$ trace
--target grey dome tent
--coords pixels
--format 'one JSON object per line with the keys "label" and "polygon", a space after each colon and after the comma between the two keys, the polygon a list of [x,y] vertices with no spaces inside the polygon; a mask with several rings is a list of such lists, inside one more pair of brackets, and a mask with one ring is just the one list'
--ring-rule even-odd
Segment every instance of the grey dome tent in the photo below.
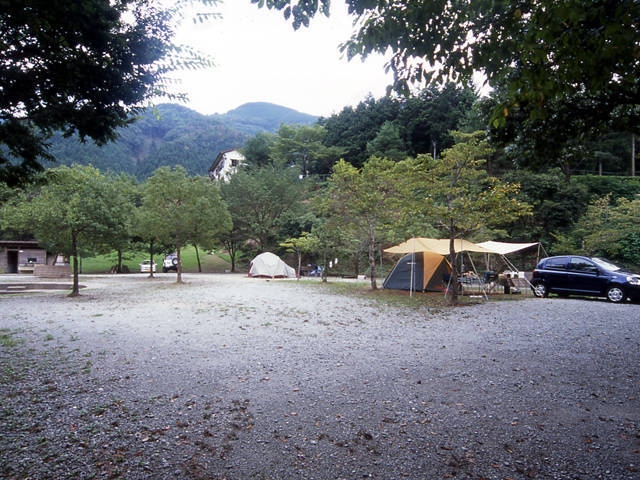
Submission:
{"label": "grey dome tent", "polygon": [[383,282],[383,288],[390,289],[413,291],[438,291],[442,292],[446,289],[449,277],[451,271],[451,267],[446,257],[438,253],[425,251],[406,254],[400,259],[389,273]]}

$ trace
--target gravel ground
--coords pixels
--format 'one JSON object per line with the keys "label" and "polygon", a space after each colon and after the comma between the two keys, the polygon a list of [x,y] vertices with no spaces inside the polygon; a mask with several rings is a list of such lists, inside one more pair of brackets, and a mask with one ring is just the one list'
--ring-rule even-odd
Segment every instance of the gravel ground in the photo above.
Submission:
{"label": "gravel ground", "polygon": [[328,291],[321,283],[252,279],[237,275],[186,275],[186,285],[175,285],[175,275],[160,275],[152,281],[144,275],[82,277],[82,297],[71,299],[59,290],[0,295],[0,477],[7,479],[121,478],[126,479],[447,479],[640,479],[640,306],[585,299],[534,298],[449,309],[390,307],[370,299],[344,297]]}

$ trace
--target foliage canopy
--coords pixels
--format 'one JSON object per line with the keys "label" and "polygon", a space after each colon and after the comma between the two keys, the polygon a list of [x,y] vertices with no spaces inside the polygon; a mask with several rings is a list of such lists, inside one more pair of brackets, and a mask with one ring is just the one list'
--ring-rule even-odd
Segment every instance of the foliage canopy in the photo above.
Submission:
{"label": "foliage canopy", "polygon": [[[119,127],[129,124],[133,115],[144,106],[144,102],[161,93],[162,80],[166,73],[178,67],[175,57],[182,57],[181,67],[207,62],[194,52],[181,51],[170,43],[173,35],[171,23],[176,17],[184,0],[177,0],[171,9],[151,0],[35,0],[28,2],[2,2],[0,19],[0,179],[11,184],[18,184],[31,174],[42,169],[41,160],[52,158],[47,148],[47,139],[57,130],[68,136],[77,133],[81,140],[91,139],[100,145],[113,140]],[[199,0],[211,4],[217,0]]]}
{"label": "foliage canopy", "polygon": [[[590,134],[614,124],[619,131],[638,131],[640,116],[640,38],[637,33],[640,22],[640,3],[634,0],[603,0],[588,2],[569,0],[537,0],[525,3],[487,0],[459,2],[411,0],[400,2],[384,0],[345,0],[350,13],[356,17],[353,35],[341,47],[348,58],[365,57],[373,53],[392,53],[388,66],[394,73],[394,91],[409,93],[416,85],[468,81],[480,71],[497,93],[492,112],[493,126],[503,126],[509,121],[527,126],[532,123],[529,133],[544,139],[545,132],[540,132],[539,120],[552,119],[573,135]],[[251,0],[259,5],[282,10],[295,28],[308,25],[311,17],[318,13],[328,15],[329,0],[310,2],[306,0]]]}

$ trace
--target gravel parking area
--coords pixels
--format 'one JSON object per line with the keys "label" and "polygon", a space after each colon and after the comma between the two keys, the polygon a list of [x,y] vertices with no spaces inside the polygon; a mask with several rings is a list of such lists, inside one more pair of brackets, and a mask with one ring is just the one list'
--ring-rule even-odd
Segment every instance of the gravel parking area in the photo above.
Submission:
{"label": "gravel parking area", "polygon": [[585,479],[640,480],[640,306],[595,300],[550,298],[487,303],[454,309],[398,308],[369,299],[345,297],[332,292],[319,282],[253,279],[240,275],[185,275],[186,285],[175,285],[175,274],[160,274],[153,280],[138,274],[125,276],[84,276],[82,296],[70,299],[58,290],[0,295],[0,477],[8,479],[359,479]]}

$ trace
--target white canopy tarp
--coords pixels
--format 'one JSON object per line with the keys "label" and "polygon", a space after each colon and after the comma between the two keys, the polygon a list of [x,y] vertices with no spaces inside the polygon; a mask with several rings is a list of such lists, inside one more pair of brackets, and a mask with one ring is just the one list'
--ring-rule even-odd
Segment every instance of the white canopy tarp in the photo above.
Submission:
{"label": "white canopy tarp", "polygon": [[[493,251],[495,254],[499,255],[510,269],[515,272],[520,270],[508,259],[507,255],[513,253],[521,251],[533,247],[537,247],[537,255],[536,264],[539,259],[540,251],[545,251],[544,250],[540,242],[526,243],[513,243],[490,241],[478,243],[478,245]],[[530,286],[530,283],[525,276],[525,279]]]}
{"label": "white canopy tarp", "polygon": [[276,255],[270,252],[265,252],[255,257],[250,264],[249,276],[254,277],[285,278],[296,278],[296,270],[288,265]]}
{"label": "white canopy tarp", "polygon": [[502,255],[506,255],[529,248],[539,245],[539,242],[529,243],[511,243],[491,241],[487,241],[485,242],[481,242],[476,245],[478,245],[489,250],[494,253]]}

